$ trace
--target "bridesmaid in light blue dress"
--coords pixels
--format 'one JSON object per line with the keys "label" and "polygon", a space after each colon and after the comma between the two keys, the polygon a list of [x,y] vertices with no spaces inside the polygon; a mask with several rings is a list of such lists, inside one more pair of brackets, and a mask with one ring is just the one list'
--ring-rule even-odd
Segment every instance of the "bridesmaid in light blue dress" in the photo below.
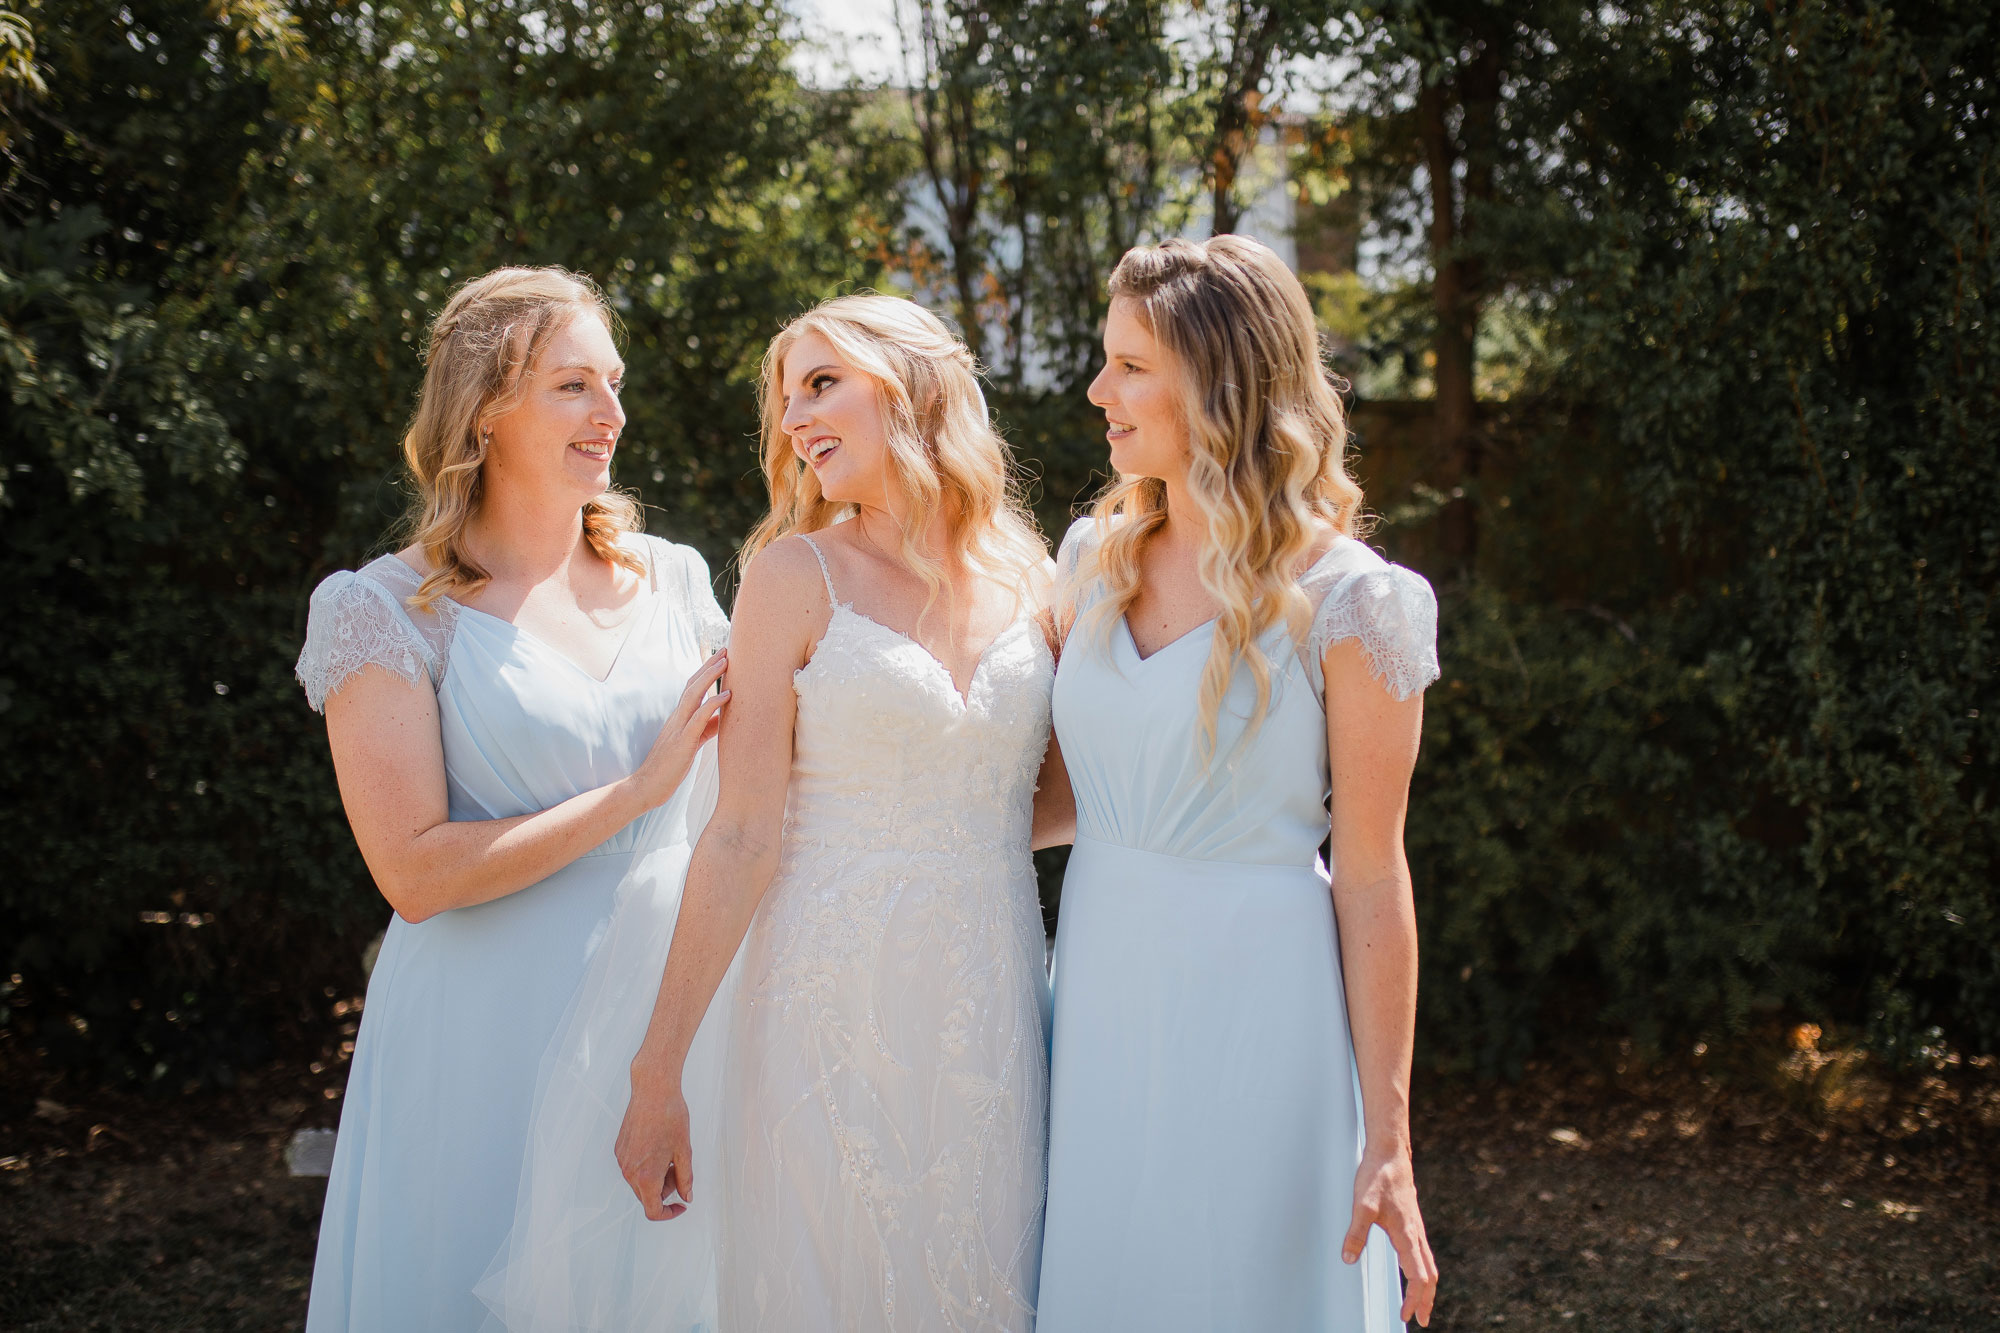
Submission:
{"label": "bridesmaid in light blue dress", "polygon": [[719,673],[725,624],[698,553],[636,532],[637,506],[609,488],[609,458],[624,420],[617,396],[623,371],[596,288],[560,270],[506,269],[465,284],[438,318],[421,403],[404,448],[423,504],[412,548],[326,579],[314,593],[298,675],[314,708],[324,708],[345,806],[372,874],[395,909],[368,987],[321,1225],[307,1326],[309,1333],[472,1333],[487,1315],[472,1291],[512,1223],[537,1068],[611,915],[614,893],[641,848],[686,858],[689,772],[722,704],[706,692]]}
{"label": "bridesmaid in light blue dress", "polygon": [[[1054,692],[1054,727],[1074,798],[1076,839],[1064,882],[1055,955],[1049,1174],[1039,1333],[1296,1333],[1305,1329],[1382,1333],[1428,1315],[1437,1277],[1410,1178],[1407,1102],[1415,982],[1413,909],[1400,835],[1424,688],[1436,675],[1434,601],[1427,583],[1350,536],[1361,493],[1344,471],[1341,409],[1319,363],[1311,313],[1295,279],[1268,249],[1240,237],[1132,251],[1114,273],[1104,369],[1091,396],[1106,412],[1118,485],[1065,537],[1060,556],[1068,629]],[[1332,831],[1332,883],[1316,853]]]}

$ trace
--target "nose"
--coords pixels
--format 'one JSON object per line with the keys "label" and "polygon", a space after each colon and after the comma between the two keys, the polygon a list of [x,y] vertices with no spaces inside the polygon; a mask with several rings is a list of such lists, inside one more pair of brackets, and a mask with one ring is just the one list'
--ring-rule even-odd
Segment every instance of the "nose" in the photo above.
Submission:
{"label": "nose", "polygon": [[616,390],[607,386],[598,397],[593,414],[593,424],[615,433],[621,432],[627,418]]}
{"label": "nose", "polygon": [[1108,410],[1116,400],[1106,391],[1111,369],[1107,363],[1099,372],[1088,387],[1086,394],[1088,401],[1101,409]]}
{"label": "nose", "polygon": [[791,403],[787,404],[781,420],[781,428],[787,435],[797,435],[813,418],[804,401],[803,395],[795,395]]}

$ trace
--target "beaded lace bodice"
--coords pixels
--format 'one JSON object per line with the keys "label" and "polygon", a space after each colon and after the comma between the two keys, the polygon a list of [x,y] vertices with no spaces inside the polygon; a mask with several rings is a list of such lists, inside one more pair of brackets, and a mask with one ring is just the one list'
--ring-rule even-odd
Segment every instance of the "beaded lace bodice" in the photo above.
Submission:
{"label": "beaded lace bodice", "polygon": [[[1034,783],[1048,739],[1053,659],[1037,623],[1024,615],[991,642],[961,697],[944,665],[910,638],[862,615],[827,583],[832,616],[809,662],[797,672],[794,760],[779,869],[754,925],[744,958],[739,1104],[730,1118],[747,1132],[730,1198],[784,1200],[731,1218],[728,1252],[752,1258],[724,1287],[726,1318],[748,1329],[828,1326],[828,1309],[862,1313],[860,1327],[891,1329],[1025,1329],[1030,1321],[1040,1230],[1042,1141],[1046,1100],[1043,941],[1029,842]],[[815,1264],[771,1264],[806,1247],[818,1255]]]}

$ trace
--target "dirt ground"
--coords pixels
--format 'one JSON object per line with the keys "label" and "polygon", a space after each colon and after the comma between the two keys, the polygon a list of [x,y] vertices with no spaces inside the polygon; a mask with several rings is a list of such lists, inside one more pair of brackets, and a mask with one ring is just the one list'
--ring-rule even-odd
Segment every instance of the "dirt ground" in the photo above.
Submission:
{"label": "dirt ground", "polygon": [[[1727,1074],[1693,1064],[1666,1074],[1595,1076],[1539,1065],[1514,1086],[1418,1080],[1416,1125],[1421,1191],[1444,1278],[1433,1330],[2000,1330],[2000,1073],[1991,1062],[1947,1063],[1930,1076],[1889,1085],[1852,1054],[1827,1056],[1801,1041]],[[335,1123],[341,1067],[333,1044],[317,1068],[273,1064],[228,1091],[164,1098],[91,1091],[14,1066],[0,1095],[0,1328],[27,1333],[227,1333],[301,1328],[323,1181],[288,1176],[283,1151],[294,1129]]]}

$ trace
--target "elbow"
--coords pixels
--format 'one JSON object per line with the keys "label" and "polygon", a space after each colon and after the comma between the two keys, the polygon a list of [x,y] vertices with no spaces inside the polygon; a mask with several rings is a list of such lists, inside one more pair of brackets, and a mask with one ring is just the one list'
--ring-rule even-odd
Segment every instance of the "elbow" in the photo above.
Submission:
{"label": "elbow", "polygon": [[1076,822],[1073,814],[1066,819],[1039,819],[1035,822],[1031,836],[1031,850],[1039,851],[1052,847],[1073,844],[1076,836]]}
{"label": "elbow", "polygon": [[424,896],[416,892],[407,884],[386,880],[378,876],[377,885],[384,898],[400,918],[413,925],[420,924],[436,915],[440,909],[436,904],[426,901]]}
{"label": "elbow", "polygon": [[406,867],[370,864],[370,869],[378,890],[397,915],[411,924],[421,924],[446,908],[437,891],[439,886],[430,878],[414,873]]}
{"label": "elbow", "polygon": [[698,840],[694,858],[707,870],[730,883],[744,886],[759,896],[775,874],[779,861],[779,839],[774,832],[734,821],[711,821]]}

